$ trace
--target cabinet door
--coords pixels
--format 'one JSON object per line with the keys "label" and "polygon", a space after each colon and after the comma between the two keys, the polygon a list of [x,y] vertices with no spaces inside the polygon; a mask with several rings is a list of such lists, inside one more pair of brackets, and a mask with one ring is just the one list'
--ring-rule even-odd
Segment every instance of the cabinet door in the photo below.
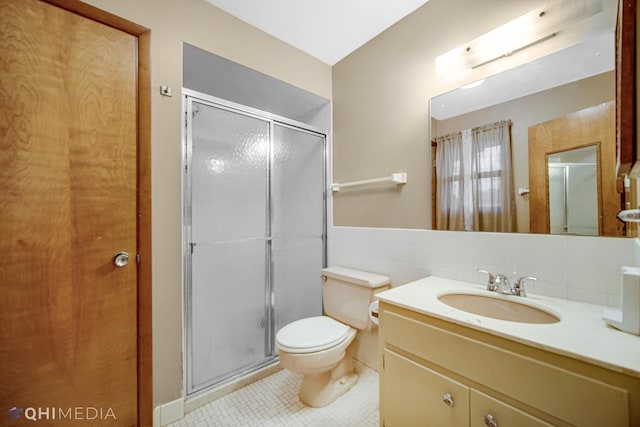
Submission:
{"label": "cabinet door", "polygon": [[471,427],[544,427],[552,427],[552,425],[545,422],[505,403],[471,388],[470,393],[470,423]]}
{"label": "cabinet door", "polygon": [[384,408],[383,417],[383,425],[387,427],[432,426],[465,427],[469,426],[469,391],[468,387],[385,348],[381,395]]}

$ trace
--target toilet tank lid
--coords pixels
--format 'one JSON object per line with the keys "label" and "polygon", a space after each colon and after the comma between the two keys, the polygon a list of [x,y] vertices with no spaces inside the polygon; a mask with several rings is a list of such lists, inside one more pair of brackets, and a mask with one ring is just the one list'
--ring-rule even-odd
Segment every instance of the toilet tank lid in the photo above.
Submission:
{"label": "toilet tank lid", "polygon": [[376,288],[390,284],[390,279],[388,276],[354,269],[337,266],[322,269],[322,275],[328,277],[372,288]]}

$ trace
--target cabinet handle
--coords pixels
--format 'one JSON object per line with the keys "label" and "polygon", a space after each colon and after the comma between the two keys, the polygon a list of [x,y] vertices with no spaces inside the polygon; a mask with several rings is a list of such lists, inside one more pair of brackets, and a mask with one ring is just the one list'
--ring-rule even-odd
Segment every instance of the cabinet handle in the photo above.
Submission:
{"label": "cabinet handle", "polygon": [[484,417],[484,421],[486,426],[489,427],[498,427],[498,425],[494,418],[491,414],[486,414]]}
{"label": "cabinet handle", "polygon": [[442,397],[443,402],[449,406],[452,407],[454,406],[454,401],[452,397],[449,393],[445,393]]}

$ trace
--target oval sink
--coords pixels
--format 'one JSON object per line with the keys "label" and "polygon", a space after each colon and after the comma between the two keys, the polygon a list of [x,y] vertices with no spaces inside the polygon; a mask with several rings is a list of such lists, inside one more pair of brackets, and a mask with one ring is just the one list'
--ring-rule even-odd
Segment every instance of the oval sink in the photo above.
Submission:
{"label": "oval sink", "polygon": [[446,293],[437,297],[440,301],[454,308],[475,314],[496,319],[515,322],[528,323],[545,324],[556,323],[560,321],[559,316],[554,314],[550,311],[527,304],[514,301],[497,295],[495,296],[466,293]]}

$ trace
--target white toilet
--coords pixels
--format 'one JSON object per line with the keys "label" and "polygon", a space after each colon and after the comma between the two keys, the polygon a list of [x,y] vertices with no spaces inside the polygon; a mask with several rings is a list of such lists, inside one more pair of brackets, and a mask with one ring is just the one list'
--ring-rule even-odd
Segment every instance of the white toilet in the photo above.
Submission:
{"label": "white toilet", "polygon": [[322,407],[328,405],[351,388],[358,381],[353,366],[353,344],[357,330],[368,330],[373,326],[369,318],[369,306],[374,299],[374,294],[390,287],[390,279],[386,276],[340,267],[322,269],[324,311],[326,315],[301,319],[293,322],[280,329],[276,336],[276,343],[281,365],[290,371],[304,375],[299,397],[307,405],[313,407]]}

